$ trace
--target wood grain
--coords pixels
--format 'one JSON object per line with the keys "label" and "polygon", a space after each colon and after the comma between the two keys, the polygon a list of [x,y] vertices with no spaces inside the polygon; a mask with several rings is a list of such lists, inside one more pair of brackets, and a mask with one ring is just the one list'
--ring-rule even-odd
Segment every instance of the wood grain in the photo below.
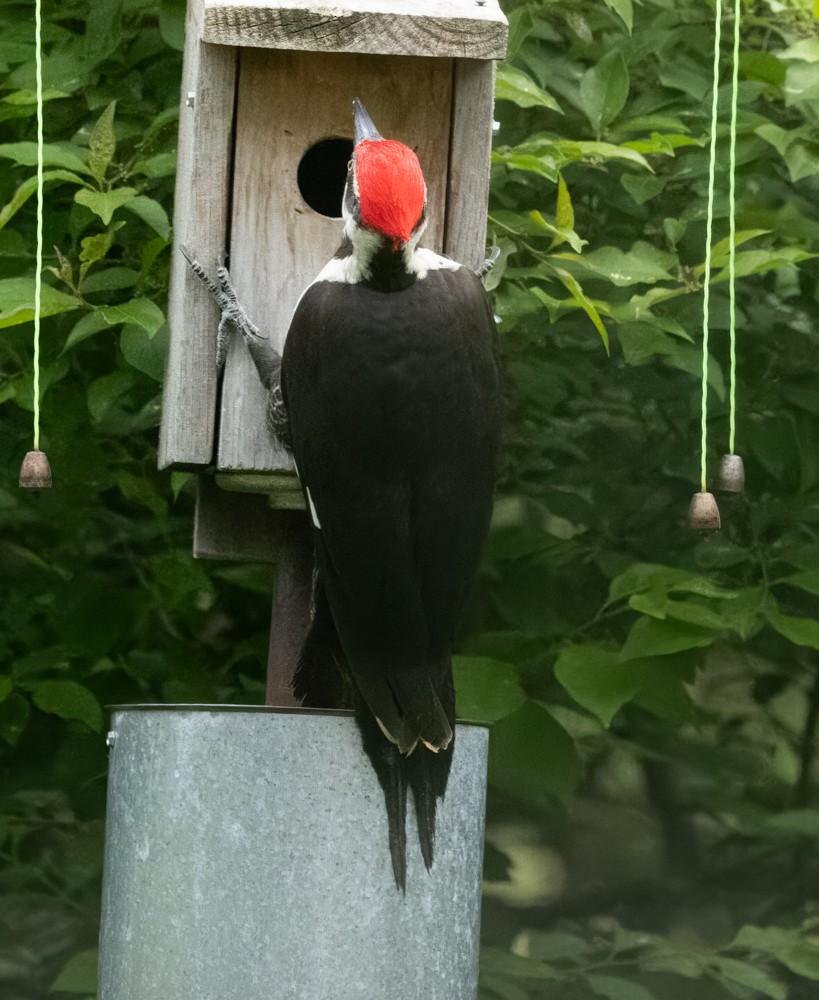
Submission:
{"label": "wood grain", "polygon": [[[440,59],[245,49],[240,52],[230,267],[237,292],[251,319],[281,347],[298,297],[339,246],[342,221],[321,216],[302,200],[295,175],[303,153],[323,138],[352,136],[352,97],[360,96],[384,136],[400,139],[416,150],[427,180],[430,222],[423,244],[440,251],[443,245],[452,88],[452,60]],[[228,353],[222,393],[217,466],[220,470],[290,472],[293,461],[269,436],[265,420],[265,395],[245,344],[235,338]]]}
{"label": "wood grain", "polygon": [[220,489],[209,474],[198,475],[193,538],[193,557],[225,560],[274,562],[276,558],[275,514],[271,509],[267,496],[248,493],[235,493]]}
{"label": "wood grain", "polygon": [[306,514],[292,511],[278,511],[273,513],[276,542],[276,566],[271,621],[266,692],[266,704],[279,707],[294,706],[301,703],[294,695],[292,682],[305,634],[309,624],[313,565],[313,545],[309,523]]}
{"label": "wood grain", "polygon": [[[197,16],[202,14],[195,3],[188,8],[180,113],[179,150],[174,217],[174,242],[171,264],[169,310],[170,339],[163,394],[163,409],[158,460],[159,466],[206,466],[213,460],[217,383],[215,360],[215,337],[220,311],[204,287],[190,271],[179,249],[180,243],[187,245],[210,270],[226,244],[232,149],[232,133],[237,50],[200,42]],[[189,106],[188,95],[193,94],[193,105]]]}
{"label": "wood grain", "polygon": [[453,116],[447,197],[445,252],[454,259],[474,268],[481,264],[485,256],[487,207],[489,190],[494,96],[494,63],[475,59],[456,60],[454,65]]}
{"label": "wood grain", "polygon": [[503,58],[506,50],[507,21],[495,0],[372,0],[346,0],[330,5],[319,0],[203,0],[203,40],[220,44],[319,51],[489,59]]}

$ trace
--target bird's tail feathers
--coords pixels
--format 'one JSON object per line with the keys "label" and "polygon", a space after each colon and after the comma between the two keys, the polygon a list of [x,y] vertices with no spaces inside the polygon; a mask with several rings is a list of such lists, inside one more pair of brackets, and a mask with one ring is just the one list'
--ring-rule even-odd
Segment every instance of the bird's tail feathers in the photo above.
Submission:
{"label": "bird's tail feathers", "polygon": [[374,712],[381,731],[391,743],[395,744],[402,755],[409,756],[420,741],[428,750],[435,753],[448,747],[453,737],[453,730],[449,719],[454,717],[454,699],[448,712],[435,690],[430,679],[419,687],[415,677],[406,686],[394,677],[385,681],[388,691],[387,697],[382,696],[380,700],[381,712]]}
{"label": "bird's tail feathers", "polygon": [[427,870],[433,865],[437,802],[445,794],[452,758],[452,742],[438,753],[431,753],[421,745],[405,756],[396,744],[385,740],[377,722],[363,703],[357,707],[356,715],[365,751],[372,763],[384,796],[387,811],[389,847],[396,886],[403,892],[406,887],[406,822],[408,790],[412,790],[421,851]]}
{"label": "bird's tail feathers", "polygon": [[315,578],[312,598],[311,621],[302,646],[293,680],[293,692],[305,708],[347,708],[351,707],[340,644],[324,589],[320,581]]}

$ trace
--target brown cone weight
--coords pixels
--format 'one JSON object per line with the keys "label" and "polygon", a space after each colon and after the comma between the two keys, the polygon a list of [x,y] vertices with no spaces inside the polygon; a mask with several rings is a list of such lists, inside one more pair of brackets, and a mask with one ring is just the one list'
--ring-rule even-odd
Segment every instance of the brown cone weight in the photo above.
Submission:
{"label": "brown cone weight", "polygon": [[39,450],[32,450],[27,453],[21,465],[19,477],[19,487],[24,488],[31,488],[36,489],[52,487],[52,476],[50,467],[45,453]]}
{"label": "brown cone weight", "polygon": [[722,455],[718,487],[721,492],[739,493],[743,492],[745,483],[744,465],[741,456],[733,454]]}
{"label": "brown cone weight", "polygon": [[688,524],[690,528],[703,534],[712,534],[720,529],[720,516],[715,497],[710,492],[696,492],[693,497],[690,504],[688,514]]}

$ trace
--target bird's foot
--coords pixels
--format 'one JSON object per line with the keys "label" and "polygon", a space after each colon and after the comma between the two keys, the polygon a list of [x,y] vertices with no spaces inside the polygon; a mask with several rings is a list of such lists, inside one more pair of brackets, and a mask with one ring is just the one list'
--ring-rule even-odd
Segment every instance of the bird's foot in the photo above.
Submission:
{"label": "bird's foot", "polygon": [[228,345],[233,332],[238,331],[248,345],[255,357],[259,342],[268,340],[249,319],[245,310],[239,301],[229,272],[224,263],[224,256],[220,257],[216,272],[216,282],[209,276],[203,267],[193,256],[187,247],[183,245],[179,248],[194,273],[208,289],[222,312],[217,332],[216,358],[217,368],[220,372],[224,366]]}
{"label": "bird's foot", "polygon": [[484,277],[493,267],[499,259],[501,251],[498,246],[493,246],[488,257],[484,261],[475,271],[478,277]]}

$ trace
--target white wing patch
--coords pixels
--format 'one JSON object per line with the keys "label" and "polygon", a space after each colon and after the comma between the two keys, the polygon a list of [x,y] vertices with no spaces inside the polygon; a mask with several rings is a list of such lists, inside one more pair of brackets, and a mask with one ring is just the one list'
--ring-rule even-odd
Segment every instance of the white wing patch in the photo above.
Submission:
{"label": "white wing patch", "polygon": [[311,496],[309,488],[305,486],[305,490],[313,524],[319,530],[321,530],[321,526],[314,503]]}
{"label": "white wing patch", "polygon": [[418,248],[412,254],[408,262],[408,270],[415,273],[419,279],[424,279],[430,271],[443,270],[458,270],[462,265],[455,261],[434,252],[426,248]]}

